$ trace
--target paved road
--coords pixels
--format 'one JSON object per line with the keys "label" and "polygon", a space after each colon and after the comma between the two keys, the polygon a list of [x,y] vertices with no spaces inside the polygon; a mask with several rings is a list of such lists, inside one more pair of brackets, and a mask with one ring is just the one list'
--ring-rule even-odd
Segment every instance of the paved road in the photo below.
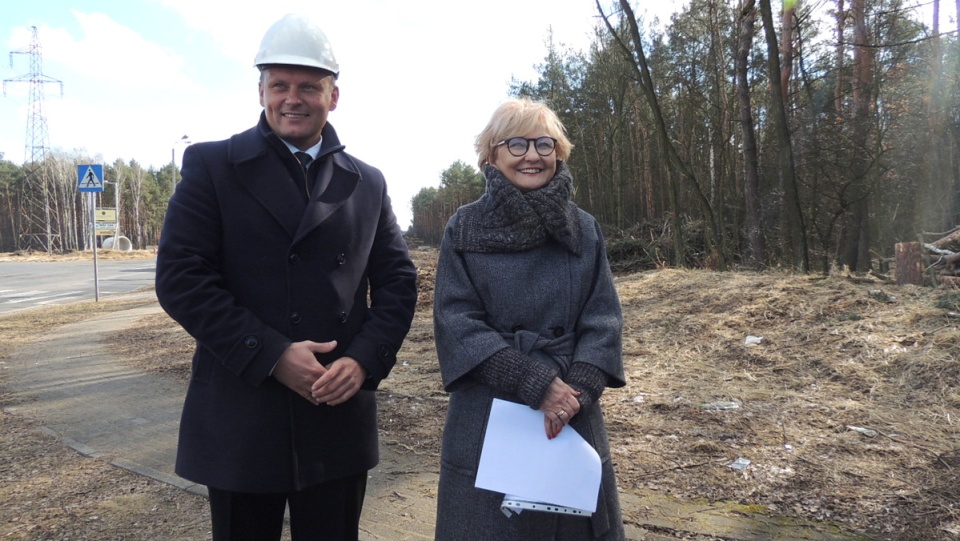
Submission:
{"label": "paved road", "polygon": [[99,260],[96,266],[96,281],[94,277],[94,263],[89,261],[37,262],[0,262],[0,314],[46,305],[60,304],[96,298],[98,285],[100,299],[106,296],[129,292],[142,287],[153,285],[155,273],[155,259],[140,260]]}

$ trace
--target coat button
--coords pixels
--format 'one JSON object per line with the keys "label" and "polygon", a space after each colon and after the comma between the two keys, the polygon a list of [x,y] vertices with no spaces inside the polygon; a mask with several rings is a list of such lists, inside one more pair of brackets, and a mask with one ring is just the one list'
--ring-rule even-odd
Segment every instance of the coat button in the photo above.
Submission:
{"label": "coat button", "polygon": [[244,346],[249,349],[254,349],[258,347],[259,341],[256,336],[247,336],[244,340]]}
{"label": "coat button", "polygon": [[382,357],[389,357],[391,354],[391,349],[386,345],[380,345],[379,350],[379,355]]}
{"label": "coat button", "polygon": [[336,260],[339,265],[343,265],[346,261],[346,257],[344,253],[340,253],[339,255],[338,253]]}
{"label": "coat button", "polygon": [[341,324],[346,322],[348,317],[346,312],[340,312],[338,318]]}
{"label": "coat button", "polygon": [[293,253],[288,256],[288,262],[293,265],[297,265],[301,262],[301,258],[299,254],[295,253]]}
{"label": "coat button", "polygon": [[294,324],[298,324],[302,321],[302,317],[300,313],[298,312],[294,312],[290,314],[290,321]]}
{"label": "coat button", "polygon": [[553,328],[553,335],[558,338],[562,336],[565,332],[563,327],[562,326],[558,326]]}

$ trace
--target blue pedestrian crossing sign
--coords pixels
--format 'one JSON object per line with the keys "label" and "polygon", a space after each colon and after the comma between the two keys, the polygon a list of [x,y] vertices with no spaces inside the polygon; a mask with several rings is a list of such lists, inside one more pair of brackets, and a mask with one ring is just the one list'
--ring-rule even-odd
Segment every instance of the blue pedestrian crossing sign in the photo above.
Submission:
{"label": "blue pedestrian crossing sign", "polygon": [[100,192],[104,191],[103,165],[99,164],[86,164],[77,166],[78,178],[78,190],[81,192]]}

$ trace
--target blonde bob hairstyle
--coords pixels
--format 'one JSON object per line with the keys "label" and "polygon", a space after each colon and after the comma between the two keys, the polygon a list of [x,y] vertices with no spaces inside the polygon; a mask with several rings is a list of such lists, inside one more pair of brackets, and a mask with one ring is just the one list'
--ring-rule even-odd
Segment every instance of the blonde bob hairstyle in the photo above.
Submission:
{"label": "blonde bob hairstyle", "polygon": [[544,104],[525,98],[509,100],[498,107],[492,115],[487,125],[476,138],[475,149],[478,155],[478,163],[481,169],[486,163],[492,163],[494,155],[498,150],[498,143],[508,138],[522,136],[526,134],[543,132],[557,140],[555,151],[558,160],[567,161],[573,146],[566,134],[565,128],[555,113]]}

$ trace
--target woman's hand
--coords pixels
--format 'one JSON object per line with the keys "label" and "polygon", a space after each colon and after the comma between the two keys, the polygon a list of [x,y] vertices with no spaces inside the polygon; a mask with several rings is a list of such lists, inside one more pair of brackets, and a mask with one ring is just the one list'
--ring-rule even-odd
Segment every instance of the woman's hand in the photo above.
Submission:
{"label": "woman's hand", "polygon": [[540,410],[544,415],[544,423],[546,434],[549,440],[555,438],[566,424],[579,412],[580,406],[577,397],[580,393],[568,385],[559,378],[555,377],[548,388],[541,403]]}

